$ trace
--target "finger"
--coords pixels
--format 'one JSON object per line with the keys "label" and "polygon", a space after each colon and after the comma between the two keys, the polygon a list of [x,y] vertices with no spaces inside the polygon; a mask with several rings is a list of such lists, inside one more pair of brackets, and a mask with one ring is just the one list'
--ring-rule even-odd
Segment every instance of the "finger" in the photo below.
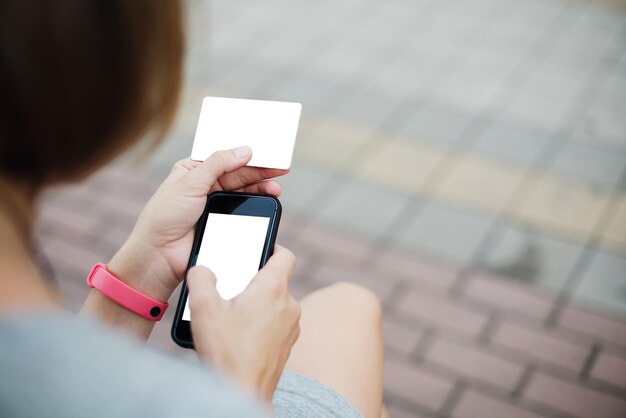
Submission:
{"label": "finger", "polygon": [[279,278],[285,277],[288,281],[290,279],[295,269],[296,263],[296,257],[291,251],[277,244],[274,248],[274,252],[265,265],[259,272],[257,276],[259,278],[265,276]]}
{"label": "finger", "polygon": [[187,274],[187,285],[189,289],[189,305],[191,312],[192,319],[191,324],[191,330],[195,348],[199,355],[208,358],[211,356],[211,330],[212,322],[215,321],[215,310],[220,309],[222,302],[215,287],[216,283],[215,275],[207,268],[202,266],[198,266],[189,270]]}
{"label": "finger", "polygon": [[282,190],[282,186],[278,182],[271,180],[267,180],[238,189],[235,191],[242,191],[250,193],[259,193],[272,195],[278,197],[281,195]]}
{"label": "finger", "polygon": [[251,158],[252,152],[249,147],[245,146],[229,150],[218,151],[214,153],[207,159],[189,172],[188,179],[190,187],[193,191],[203,194],[208,194],[212,186],[220,177],[226,173],[234,171],[244,166]]}
{"label": "finger", "polygon": [[246,166],[234,171],[223,175],[219,180],[221,187],[225,190],[236,190],[249,185],[261,182],[268,179],[272,179],[287,174],[289,170],[266,168],[250,167]]}
{"label": "finger", "polygon": [[203,266],[195,266],[187,272],[186,282],[189,289],[189,306],[193,316],[204,317],[211,315],[214,310],[219,308],[223,301],[219,295],[216,288],[216,278],[212,271]]}

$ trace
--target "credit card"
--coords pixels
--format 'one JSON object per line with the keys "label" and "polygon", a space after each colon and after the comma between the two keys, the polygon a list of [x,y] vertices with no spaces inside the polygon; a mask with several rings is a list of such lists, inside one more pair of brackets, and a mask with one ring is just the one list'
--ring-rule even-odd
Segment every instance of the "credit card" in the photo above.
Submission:
{"label": "credit card", "polygon": [[209,157],[215,151],[247,145],[252,149],[253,153],[249,166],[288,169],[291,165],[299,121],[302,107],[300,103],[256,100],[213,97],[204,97],[191,155],[192,160],[202,161]]}

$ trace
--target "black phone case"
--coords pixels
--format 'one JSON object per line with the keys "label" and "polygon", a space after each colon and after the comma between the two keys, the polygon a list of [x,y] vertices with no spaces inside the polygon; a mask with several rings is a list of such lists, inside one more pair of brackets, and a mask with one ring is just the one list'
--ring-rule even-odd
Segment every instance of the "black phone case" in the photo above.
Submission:
{"label": "black phone case", "polygon": [[[268,260],[274,252],[274,246],[277,235],[282,212],[282,207],[279,200],[275,196],[241,192],[213,192],[209,196],[220,194],[225,195],[248,196],[256,196],[271,197],[277,202],[277,206],[275,218],[270,230],[268,250],[262,255],[261,266],[265,265]],[[192,340],[187,341],[179,338],[176,331],[182,317],[188,294],[188,290],[186,284],[186,280],[183,280],[180,294],[178,301],[174,319],[171,330],[171,336],[173,341],[178,345],[184,348],[194,349],[194,345]],[[199,229],[205,227],[198,222],[196,226],[194,240],[187,267],[186,266],[185,277],[188,270],[195,265],[195,259],[194,254],[201,243],[202,239],[202,233],[198,233]],[[208,204],[209,200],[207,198],[207,204],[204,211],[199,220],[205,220],[208,215]]]}

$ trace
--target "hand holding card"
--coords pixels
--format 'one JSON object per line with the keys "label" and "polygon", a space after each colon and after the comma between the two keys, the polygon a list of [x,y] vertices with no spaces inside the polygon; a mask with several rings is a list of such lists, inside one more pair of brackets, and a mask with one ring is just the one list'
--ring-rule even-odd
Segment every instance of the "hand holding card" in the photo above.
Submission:
{"label": "hand holding card", "polygon": [[298,103],[254,100],[211,97],[204,97],[191,155],[192,160],[202,161],[218,150],[234,148],[245,145],[251,147],[253,154],[249,166],[285,169],[290,169],[302,105]]}

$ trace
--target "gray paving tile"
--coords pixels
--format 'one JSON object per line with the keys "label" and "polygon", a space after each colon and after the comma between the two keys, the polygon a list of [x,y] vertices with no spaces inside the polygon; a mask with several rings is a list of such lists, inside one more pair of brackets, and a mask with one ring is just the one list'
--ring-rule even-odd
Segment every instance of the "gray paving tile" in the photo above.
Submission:
{"label": "gray paving tile", "polygon": [[553,291],[559,291],[568,279],[574,268],[577,261],[583,250],[582,243],[567,242],[540,232],[507,224],[500,224],[494,234],[494,237],[485,249],[481,258],[476,264],[492,273],[512,278],[524,283],[541,286]]}
{"label": "gray paving tile", "polygon": [[626,167],[626,155],[621,155],[600,149],[574,143],[569,143],[564,146],[552,164],[552,171],[563,175],[570,176],[599,187],[610,188],[618,184]]}
{"label": "gray paving tile", "polygon": [[241,62],[233,66],[227,73],[213,81],[213,84],[220,89],[244,92],[248,92],[252,91],[264,82],[264,80],[268,77],[270,72],[264,69]]}
{"label": "gray paving tile", "polygon": [[483,239],[490,225],[491,220],[481,215],[439,203],[431,202],[414,216],[412,220],[408,221],[397,238],[397,246],[432,256],[460,265],[464,265],[471,260],[474,252]]}
{"label": "gray paving tile", "polygon": [[460,138],[461,134],[470,122],[470,118],[466,115],[444,109],[432,107],[426,107],[422,108],[405,109],[406,115],[405,127],[400,129],[409,139],[413,138],[418,141],[431,141],[440,144],[448,145],[456,142]]}
{"label": "gray paving tile", "polygon": [[[619,68],[615,71],[608,78],[605,82],[601,90],[601,95],[606,96],[616,96],[626,101],[626,69]],[[625,73],[622,73],[623,70]]]}
{"label": "gray paving tile", "polygon": [[475,149],[486,154],[496,157],[510,159],[528,165],[537,159],[541,153],[549,139],[544,135],[536,132],[527,131],[522,127],[503,122],[493,122],[486,130],[482,136],[475,144]]}
{"label": "gray paving tile", "polygon": [[563,99],[557,94],[546,92],[533,92],[525,90],[521,90],[503,112],[503,119],[528,126],[534,129],[544,130],[548,132],[556,132],[566,124],[565,120],[572,105],[571,99]]}
{"label": "gray paving tile", "polygon": [[429,73],[433,71],[434,63],[441,57],[441,53],[436,49],[431,47],[429,53],[424,53],[420,51],[410,50],[404,56],[397,58],[391,63],[386,62],[381,64],[378,68],[371,71],[372,76],[370,80],[370,85],[377,90],[384,92],[390,97],[400,100],[416,97],[415,95],[426,90],[425,84],[433,80],[429,77]]}
{"label": "gray paving tile", "polygon": [[524,86],[524,90],[534,93],[542,97],[549,97],[557,99],[564,102],[571,102],[579,95],[583,87],[585,77],[572,71],[567,78],[564,74],[569,74],[561,69],[546,68],[545,65],[541,70],[533,74],[528,83]]}
{"label": "gray paving tile", "polygon": [[617,96],[607,96],[598,96],[598,100],[590,107],[589,111],[582,121],[585,131],[591,135],[603,138],[600,140],[616,143],[622,145],[626,143],[626,119],[624,116],[626,113],[626,101]]}
{"label": "gray paving tile", "polygon": [[603,309],[607,309],[611,310],[622,317],[626,319],[626,259],[616,255],[602,252],[594,251],[590,264],[584,273],[574,294],[575,299],[584,302],[593,304]]}
{"label": "gray paving tile", "polygon": [[305,214],[312,210],[311,206],[315,203],[311,200],[322,188],[326,186],[332,174],[328,169],[318,168],[310,164],[295,161],[289,173],[277,180],[282,184],[282,194],[280,198],[285,213]]}
{"label": "gray paving tile", "polygon": [[387,117],[399,106],[394,100],[390,100],[386,97],[380,95],[377,91],[373,91],[369,89],[363,88],[356,91],[341,105],[337,109],[338,114],[344,116],[358,120],[367,121],[372,124],[377,125],[382,124]]}
{"label": "gray paving tile", "polygon": [[592,147],[610,152],[626,155],[626,139],[619,137],[604,136],[597,133],[593,124],[585,120],[579,123],[572,134],[570,141],[575,143],[587,145]]}
{"label": "gray paving tile", "polygon": [[371,186],[355,180],[337,180],[337,185],[339,192],[326,202],[320,202],[323,206],[319,219],[323,222],[359,233],[369,238],[375,239],[381,236],[397,218],[400,213],[407,203],[409,198],[398,193],[391,192],[385,189]]}
{"label": "gray paving tile", "polygon": [[299,75],[293,71],[290,75],[286,74],[282,76],[273,77],[271,80],[266,79],[265,85],[258,87],[257,91],[262,92],[264,98],[268,100],[291,101],[302,103],[304,113],[311,108],[323,107],[325,103],[332,95],[333,89],[336,85],[335,81],[331,79],[318,77],[311,74],[305,74]]}

